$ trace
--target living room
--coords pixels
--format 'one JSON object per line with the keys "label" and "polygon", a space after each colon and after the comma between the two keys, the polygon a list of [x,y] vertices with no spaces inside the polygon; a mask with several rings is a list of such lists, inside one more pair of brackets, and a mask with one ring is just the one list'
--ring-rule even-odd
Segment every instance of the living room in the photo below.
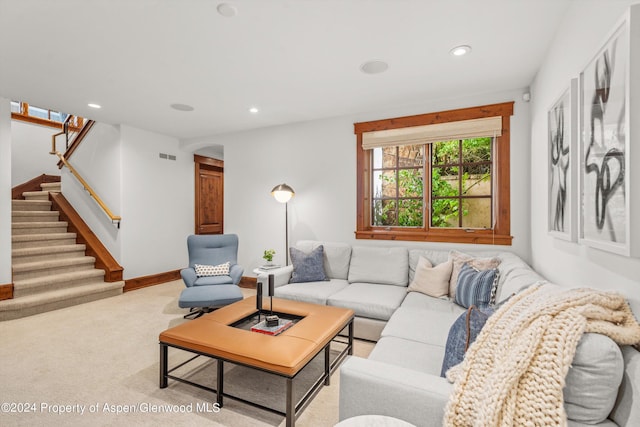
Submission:
{"label": "living room", "polygon": [[[360,112],[343,112],[341,104],[335,106],[336,115],[318,118],[302,113],[295,122],[221,133],[217,135],[181,138],[131,125],[124,121],[102,123],[100,142],[87,146],[78,155],[78,167],[91,173],[87,178],[124,219],[119,230],[104,222],[92,205],[78,209],[125,269],[125,280],[179,269],[187,265],[186,236],[193,232],[193,152],[204,152],[225,161],[225,231],[240,235],[239,260],[247,274],[262,263],[262,252],[268,248],[276,249],[276,263],[285,264],[284,207],[273,200],[269,192],[275,185],[285,182],[295,188],[296,196],[288,205],[290,242],[309,239],[355,243],[356,199],[356,140],[352,124],[359,122],[514,101],[514,113],[511,119],[511,230],[513,244],[505,250],[516,252],[546,279],[567,286],[584,286],[620,291],[628,298],[635,313],[639,312],[640,259],[621,255],[554,238],[548,234],[548,202],[547,119],[549,107],[580,72],[604,41],[628,6],[638,2],[630,0],[557,1],[561,16],[554,16],[553,34],[544,34],[549,42],[541,54],[537,69],[526,83],[489,92],[473,86],[471,77],[463,92],[455,95],[419,93],[399,102],[390,97]],[[30,92],[16,93],[3,73],[0,94],[3,98],[0,110],[0,165],[5,172],[0,179],[0,186],[6,193],[13,187],[9,105],[10,99],[37,100],[38,95]],[[0,284],[11,283],[11,251],[10,202],[3,200],[0,204]],[[63,185],[70,199],[84,197],[82,188],[63,171]],[[455,244],[401,242],[404,246],[435,248],[461,248]],[[376,87],[376,78],[395,79],[395,74],[366,75],[365,87]],[[359,73],[358,64],[378,54],[372,48],[354,62],[354,69],[345,72]],[[171,163],[158,158],[158,152],[176,154],[177,160]],[[164,122],[192,121],[187,112]],[[358,241],[357,243],[395,246],[398,242]],[[184,102],[182,93],[172,93],[172,102]],[[482,54],[479,46],[471,52],[471,57]],[[184,82],[185,93],[197,91]],[[389,57],[389,72],[395,68],[393,58]],[[240,18],[245,4],[237,2]],[[322,80],[310,83],[322,89]],[[49,140],[44,140],[43,151],[47,152]],[[449,61],[447,44],[443,57]],[[2,12],[2,24],[9,18]],[[637,219],[632,216],[632,226],[636,227]],[[212,118],[197,116],[206,122]],[[462,248],[484,249],[466,245]],[[523,100],[528,93],[531,101]]]}

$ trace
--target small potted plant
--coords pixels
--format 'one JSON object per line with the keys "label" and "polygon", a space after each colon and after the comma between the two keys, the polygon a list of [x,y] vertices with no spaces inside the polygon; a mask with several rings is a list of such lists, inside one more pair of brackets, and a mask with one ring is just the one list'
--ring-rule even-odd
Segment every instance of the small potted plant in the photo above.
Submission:
{"label": "small potted plant", "polygon": [[272,265],[273,263],[273,257],[275,254],[276,253],[274,249],[268,249],[264,251],[263,255],[263,259],[265,259],[266,263],[266,265]]}

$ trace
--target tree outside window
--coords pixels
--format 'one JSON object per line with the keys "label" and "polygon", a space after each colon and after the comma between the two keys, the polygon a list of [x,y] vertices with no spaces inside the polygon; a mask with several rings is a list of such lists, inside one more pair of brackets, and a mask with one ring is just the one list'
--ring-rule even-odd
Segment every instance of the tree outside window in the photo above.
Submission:
{"label": "tree outside window", "polygon": [[[513,112],[513,102],[354,124],[357,137],[358,183],[358,208],[356,238],[500,244],[511,244],[509,206],[509,119]],[[490,137],[469,133],[465,127],[483,121],[493,121],[501,132]],[[428,137],[434,125],[439,126],[444,123],[446,131],[465,133],[465,137],[437,139]],[[397,135],[403,142],[394,144]],[[457,123],[461,123],[461,131],[457,131]],[[367,149],[363,148],[363,141],[367,142]],[[428,135],[424,140],[420,140],[423,134]]]}
{"label": "tree outside window", "polygon": [[[425,193],[431,195],[430,227],[491,228],[491,152],[492,138],[477,138],[472,139],[443,141],[430,144],[387,147],[374,149],[373,153],[374,189],[372,225],[377,226],[424,227]],[[425,191],[425,177],[428,171],[424,164],[430,165],[431,172],[430,191]],[[425,153],[431,153],[429,162],[425,162]]]}

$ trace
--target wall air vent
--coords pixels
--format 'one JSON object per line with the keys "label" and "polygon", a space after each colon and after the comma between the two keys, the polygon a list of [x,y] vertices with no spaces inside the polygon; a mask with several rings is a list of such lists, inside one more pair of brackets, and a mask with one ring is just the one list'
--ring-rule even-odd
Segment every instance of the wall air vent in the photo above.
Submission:
{"label": "wall air vent", "polygon": [[159,153],[159,157],[162,159],[172,160],[174,161],[178,158],[174,155],[172,155],[164,153]]}

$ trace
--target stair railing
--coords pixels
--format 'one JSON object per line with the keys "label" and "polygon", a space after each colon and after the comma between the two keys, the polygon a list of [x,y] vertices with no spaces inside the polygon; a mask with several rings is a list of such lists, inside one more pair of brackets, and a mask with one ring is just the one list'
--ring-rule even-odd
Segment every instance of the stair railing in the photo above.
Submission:
{"label": "stair railing", "polygon": [[52,135],[52,148],[49,154],[55,155],[58,157],[62,165],[66,166],[75,178],[80,182],[83,187],[97,203],[109,218],[113,224],[120,228],[121,217],[114,214],[112,212],[106,205],[93,189],[82,177],[79,173],[68,161],[63,154],[56,149],[57,136],[65,135],[67,146],[68,148],[68,125],[63,126],[63,131]]}

